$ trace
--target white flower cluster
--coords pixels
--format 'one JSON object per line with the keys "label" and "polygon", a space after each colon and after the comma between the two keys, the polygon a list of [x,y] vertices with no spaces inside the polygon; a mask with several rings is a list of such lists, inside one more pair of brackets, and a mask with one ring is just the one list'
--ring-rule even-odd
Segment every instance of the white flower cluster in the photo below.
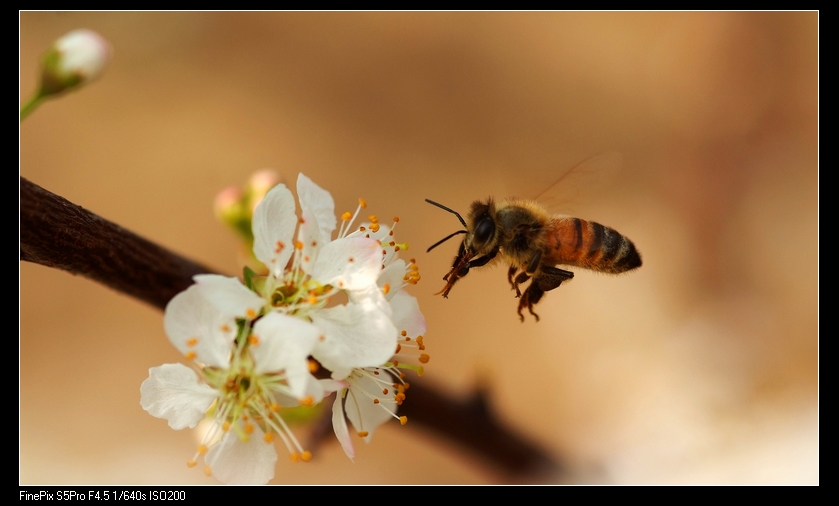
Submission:
{"label": "white flower cluster", "polygon": [[[355,216],[345,212],[336,240],[331,239],[337,224],[331,195],[301,174],[296,185],[302,213],[298,221],[293,194],[283,185],[275,186],[258,206],[253,215],[254,255],[270,269],[266,276],[246,279],[247,287],[237,279],[214,275],[195,276],[195,284],[169,301],[164,318],[165,331],[172,343],[193,365],[168,364],[150,369],[149,378],[141,385],[141,405],[153,416],[166,419],[173,429],[193,428],[209,414],[214,422],[189,465],[195,466],[199,457],[204,457],[205,471],[225,483],[267,483],[273,476],[277,455],[272,441],[279,436],[295,461],[311,459],[278,413],[281,407],[315,404],[334,391],[333,420],[334,431],[349,458],[354,456],[347,417],[358,435],[369,441],[374,429],[389,419],[398,417],[395,410],[405,397],[405,383],[400,369],[413,369],[421,374],[422,366],[404,362],[404,356],[426,363],[422,338],[426,325],[415,298],[401,289],[419,279],[416,265],[397,258],[400,245],[393,241],[393,228],[380,224],[373,215],[369,223],[354,229],[351,225],[365,204],[361,201]],[[326,380],[314,377],[319,365],[332,373]]]}

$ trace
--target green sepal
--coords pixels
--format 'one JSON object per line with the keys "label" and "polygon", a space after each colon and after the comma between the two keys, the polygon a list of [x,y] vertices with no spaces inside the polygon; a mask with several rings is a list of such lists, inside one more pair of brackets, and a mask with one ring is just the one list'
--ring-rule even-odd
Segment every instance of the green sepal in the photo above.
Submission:
{"label": "green sepal", "polygon": [[253,280],[257,273],[249,267],[245,266],[243,270],[243,277],[245,286],[252,291],[256,291],[254,287]]}

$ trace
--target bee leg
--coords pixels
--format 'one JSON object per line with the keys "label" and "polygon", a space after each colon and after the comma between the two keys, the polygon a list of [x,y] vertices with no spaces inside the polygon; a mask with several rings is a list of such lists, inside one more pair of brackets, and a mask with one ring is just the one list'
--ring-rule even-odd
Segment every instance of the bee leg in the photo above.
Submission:
{"label": "bee leg", "polygon": [[564,281],[573,278],[574,273],[550,266],[542,266],[540,273],[535,277],[522,296],[519,303],[518,312],[521,321],[524,321],[522,310],[526,307],[531,315],[535,317],[538,323],[539,317],[533,310],[533,305],[537,304],[541,299],[545,292],[555,289]]}
{"label": "bee leg", "polygon": [[525,291],[521,297],[519,302],[517,312],[522,323],[524,322],[524,315],[521,313],[526,306],[530,314],[534,316],[537,322],[539,321],[539,316],[535,313],[534,313],[532,308],[534,304],[538,303],[544,293],[537,285],[536,281],[534,280]]}
{"label": "bee leg", "polygon": [[471,268],[484,266],[497,256],[499,249],[497,248],[487,254],[476,259],[470,260],[463,262],[464,258],[467,254],[465,251],[459,254],[455,261],[451,270],[443,279],[447,282],[444,288],[437,294],[442,294],[444,298],[448,298],[448,295],[454,284],[460,279],[466,276],[469,272]]}
{"label": "bee leg", "polygon": [[[562,282],[573,278],[574,274],[573,272],[561,269],[551,266],[543,266],[539,278],[546,278],[550,281],[545,285],[544,290],[549,291],[559,286]],[[556,284],[548,288],[547,286],[554,281],[554,278],[560,278],[556,283]]]}
{"label": "bee leg", "polygon": [[484,256],[477,258],[479,259],[469,261],[466,265],[470,268],[475,267],[479,267],[485,265],[491,261],[492,259],[496,257],[498,251],[497,249],[492,251]]}
{"label": "bee leg", "polygon": [[[462,242],[459,247],[458,253],[453,262],[451,270],[443,278],[444,281],[448,281],[450,276],[455,275],[455,277],[447,287],[449,287],[455,282],[457,277],[463,277],[458,275],[455,271],[457,271],[459,266],[462,265],[464,257],[466,256],[466,252],[465,247]],[[468,265],[466,270],[468,273]]]}
{"label": "bee leg", "polygon": [[516,297],[519,298],[522,296],[518,286],[526,282],[534,275],[540,264],[542,255],[542,251],[538,251],[528,262],[527,266],[523,267],[523,271],[515,278],[515,282],[511,282],[511,278],[517,269],[515,267],[511,266],[508,272],[508,279],[516,292]]}
{"label": "bee leg", "polygon": [[[511,285],[512,289],[517,289],[517,287],[513,280],[513,276],[515,275],[519,268],[514,265],[511,265],[508,270],[507,276],[508,282]],[[520,296],[520,294],[516,296]]]}
{"label": "bee leg", "polygon": [[532,276],[540,266],[541,259],[542,255],[542,251],[540,250],[529,260],[528,264],[524,270],[528,274]]}
{"label": "bee leg", "polygon": [[516,296],[518,299],[522,295],[520,291],[518,286],[528,281],[531,277],[528,273],[523,271],[516,278],[514,287],[516,291]]}

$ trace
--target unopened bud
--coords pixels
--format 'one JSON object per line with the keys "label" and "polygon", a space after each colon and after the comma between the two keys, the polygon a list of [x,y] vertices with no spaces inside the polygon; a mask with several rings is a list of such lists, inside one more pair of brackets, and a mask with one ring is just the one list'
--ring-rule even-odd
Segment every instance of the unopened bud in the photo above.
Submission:
{"label": "unopened bud", "polygon": [[237,187],[231,186],[218,193],[214,201],[214,211],[217,219],[226,224],[234,224],[241,219],[241,207],[243,196],[242,191]]}
{"label": "unopened bud", "polygon": [[79,85],[93,81],[101,76],[110,58],[111,49],[107,41],[98,34],[90,30],[82,29],[73,31],[58,39],[43,57],[43,68],[41,88],[40,92],[42,96],[58,93]]}

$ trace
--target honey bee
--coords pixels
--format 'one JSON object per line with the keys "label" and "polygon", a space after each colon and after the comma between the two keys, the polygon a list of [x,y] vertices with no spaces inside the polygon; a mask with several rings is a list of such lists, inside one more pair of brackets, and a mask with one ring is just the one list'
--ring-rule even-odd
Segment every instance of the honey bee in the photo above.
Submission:
{"label": "honey bee", "polygon": [[[639,253],[631,240],[611,228],[595,222],[565,215],[551,214],[537,201],[525,199],[508,199],[497,201],[490,199],[473,201],[465,221],[458,212],[431,200],[427,202],[455,215],[465,228],[449,235],[428,248],[428,252],[458,234],[465,234],[451,268],[444,278],[446,284],[439,293],[447,298],[454,284],[469,273],[471,268],[484,266],[501,259],[510,264],[506,277],[519,300],[517,312],[522,323],[524,308],[539,321],[539,317],[533,310],[533,306],[541,300],[545,292],[555,289],[563,282],[574,277],[574,273],[557,267],[561,265],[574,266],[611,274],[616,274],[639,268],[642,263]],[[529,280],[529,284],[522,294],[519,286]]]}

